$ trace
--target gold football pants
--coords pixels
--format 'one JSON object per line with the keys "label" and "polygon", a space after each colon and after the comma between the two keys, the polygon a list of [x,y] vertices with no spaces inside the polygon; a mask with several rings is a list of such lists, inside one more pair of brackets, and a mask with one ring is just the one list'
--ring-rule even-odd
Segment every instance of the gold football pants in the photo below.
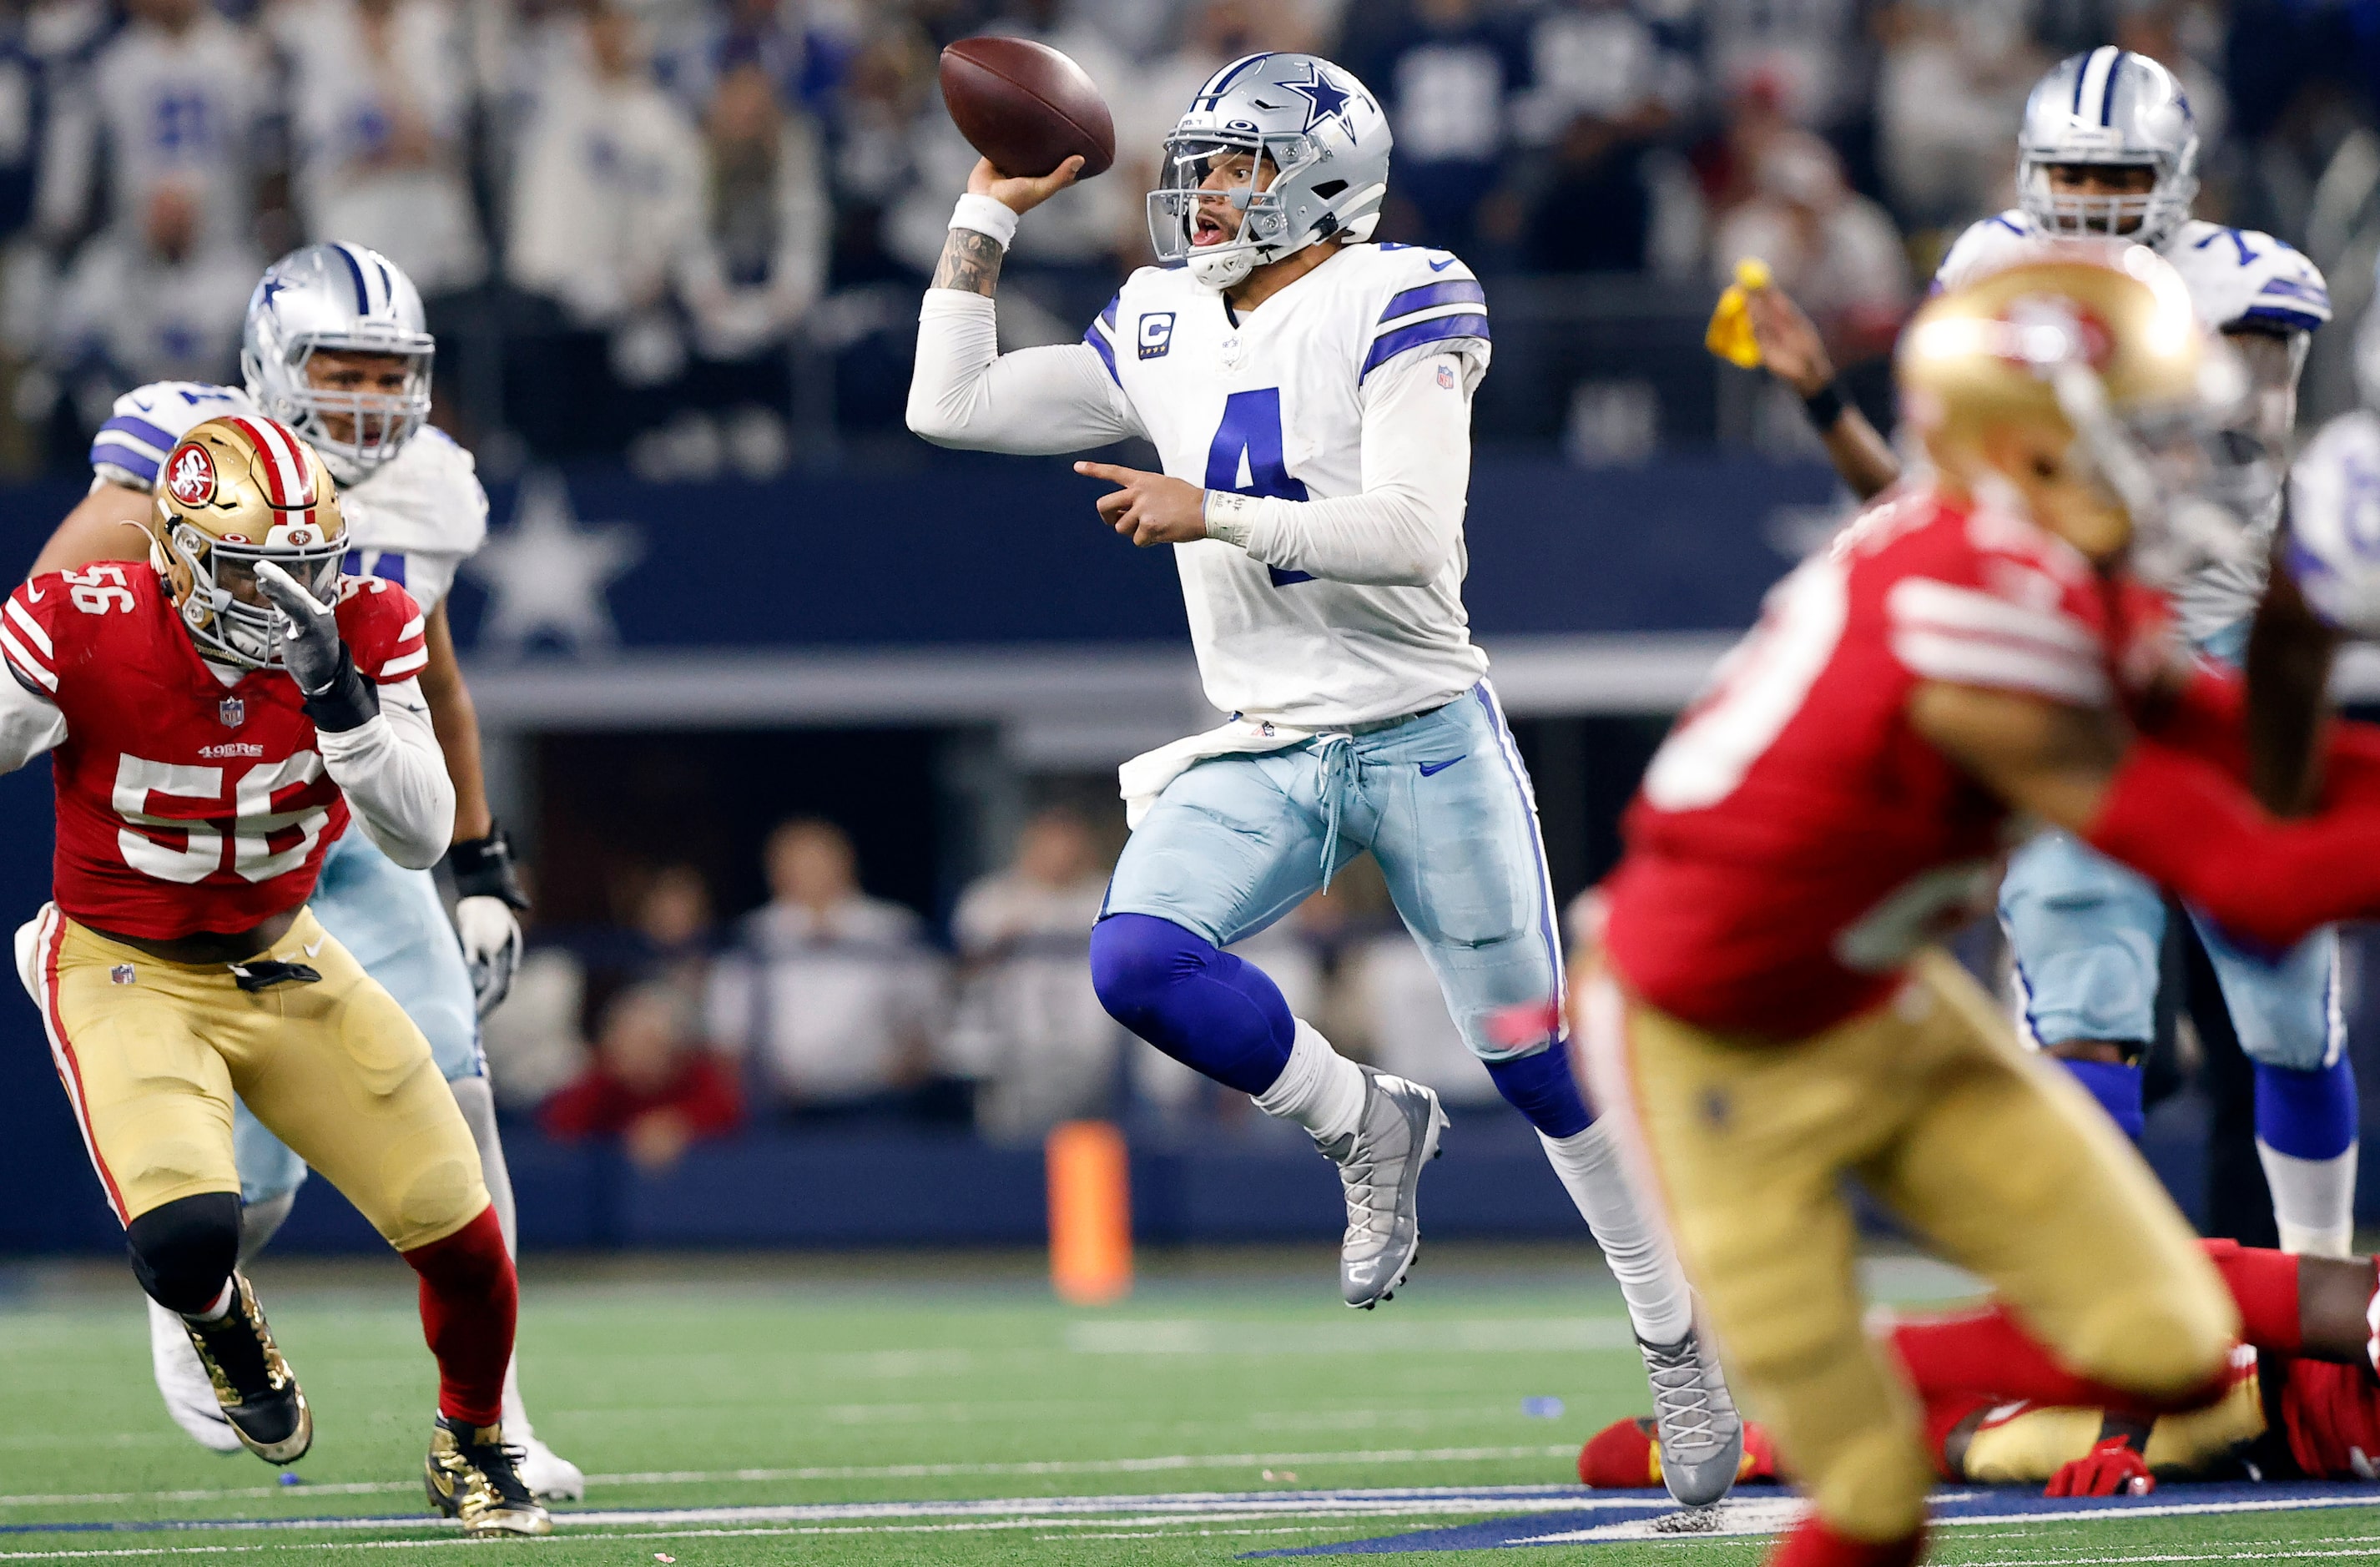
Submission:
{"label": "gold football pants", "polygon": [[1837,1532],[1882,1543],[1918,1529],[1932,1473],[1913,1397],[1863,1328],[1854,1221],[1842,1184],[1853,1177],[1921,1240],[1988,1281],[2044,1344],[2073,1371],[2149,1396],[2182,1396],[2219,1372],[2239,1323],[2228,1293],[2181,1216],[2102,1111],[2054,1066],[2028,1055],[1985,994],[1945,953],[1925,952],[1892,1001],[1807,1039],[1784,1044],[1719,1037],[1625,996],[1608,973],[1589,984],[1583,1038],[1597,1108],[1615,1115],[1639,1182],[1662,1206],[1739,1397],[1772,1427],[1781,1460]]}
{"label": "gold football pants", "polygon": [[122,1223],[178,1197],[241,1189],[233,1157],[232,1110],[235,1092],[273,1133],[336,1186],[395,1248],[407,1251],[457,1232],[490,1204],[475,1144],[422,1035],[395,1002],[303,908],[287,934],[260,959],[306,965],[322,978],[244,992],[228,966],[174,965],[99,936],[48,906],[19,938],[19,972],[40,1005],[55,1062],[111,1205]]}

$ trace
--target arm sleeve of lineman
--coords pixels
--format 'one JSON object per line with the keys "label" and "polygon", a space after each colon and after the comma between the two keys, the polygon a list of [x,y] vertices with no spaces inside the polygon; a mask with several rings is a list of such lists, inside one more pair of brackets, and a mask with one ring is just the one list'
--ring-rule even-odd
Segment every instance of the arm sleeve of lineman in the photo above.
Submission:
{"label": "arm sleeve of lineman", "polygon": [[1344,583],[1422,587],[1438,577],[1460,547],[1469,481],[1471,361],[1455,354],[1411,357],[1367,378],[1365,387],[1360,494],[1305,502],[1208,492],[1207,509],[1210,535],[1242,544],[1252,558],[1267,565]]}
{"label": "arm sleeve of lineman", "polygon": [[363,831],[393,861],[408,869],[430,869],[444,854],[452,840],[455,796],[418,680],[409,677],[380,687],[380,714],[354,729],[317,735],[327,772],[345,794]]}
{"label": "arm sleeve of lineman", "polygon": [[998,352],[995,301],[983,296],[953,288],[929,288],[921,306],[917,346],[906,416],[910,430],[938,445],[1021,455],[1052,455],[1095,448],[1141,433],[1129,404],[1095,348],[1082,343]]}
{"label": "arm sleeve of lineman", "polygon": [[[62,711],[47,698],[26,688],[22,676],[0,680],[0,773],[12,772],[61,744],[67,736],[67,725]],[[13,661],[9,674],[15,674]]]}

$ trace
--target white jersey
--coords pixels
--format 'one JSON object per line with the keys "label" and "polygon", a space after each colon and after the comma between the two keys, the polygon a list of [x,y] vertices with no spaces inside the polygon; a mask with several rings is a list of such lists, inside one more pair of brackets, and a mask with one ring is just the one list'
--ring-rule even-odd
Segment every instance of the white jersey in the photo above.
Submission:
{"label": "white jersey", "polygon": [[[444,600],[459,567],[485,541],[488,503],[470,455],[441,431],[425,425],[396,456],[358,484],[340,489],[341,508],[352,540],[346,570],[402,584],[426,613]],[[153,486],[160,465],[185,432],[210,418],[258,415],[259,411],[245,389],[190,383],[160,383],[137,389],[118,399],[92,443],[90,460],[99,480],[146,492]]]}
{"label": "white jersey", "polygon": [[[1470,271],[1451,253],[1400,246],[1352,245],[1235,322],[1220,294],[1199,285],[1185,268],[1136,271],[1087,334],[1170,475],[1208,490],[1302,502],[1364,492],[1366,395],[1375,377],[1403,370],[1416,352],[1455,359],[1443,384],[1450,395],[1467,398],[1490,358],[1484,291]],[[1471,641],[1460,589],[1468,564],[1460,542],[1428,582],[1404,587],[1327,579],[1262,563],[1243,547],[1212,539],[1174,547],[1208,699],[1222,711],[1312,728],[1363,723],[1423,711],[1454,698],[1484,676],[1488,660]]]}
{"label": "white jersey", "polygon": [[[2314,331],[2332,319],[2324,274],[2306,256],[2271,236],[2192,219],[2156,249],[2180,273],[2201,322],[2210,330],[2286,335]],[[2245,622],[2264,591],[2267,551],[2258,547],[2233,563],[2209,567],[2188,579],[2171,594],[2180,631],[2194,642],[2204,642]],[[1971,225],[1947,254],[1936,277],[1937,290],[1957,286],[2046,237],[2023,210],[2010,210]],[[2267,536],[2279,518],[2277,504],[2258,522],[2259,532]]]}
{"label": "white jersey", "polygon": [[2380,637],[2380,412],[2360,407],[2326,422],[2299,455],[2289,475],[2291,533],[2288,547],[2290,567],[2306,600],[2325,620],[2351,636],[2365,638]]}

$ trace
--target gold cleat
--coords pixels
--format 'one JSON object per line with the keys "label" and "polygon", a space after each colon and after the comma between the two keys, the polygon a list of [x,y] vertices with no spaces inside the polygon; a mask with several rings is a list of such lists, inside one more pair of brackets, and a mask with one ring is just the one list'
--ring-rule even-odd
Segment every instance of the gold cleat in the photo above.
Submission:
{"label": "gold cleat", "polygon": [[520,1478],[516,1468],[521,1450],[504,1443],[501,1425],[472,1427],[438,1416],[425,1464],[425,1489],[432,1510],[461,1522],[470,1537],[550,1535],[552,1520]]}
{"label": "gold cleat", "polygon": [[244,1446],[269,1463],[284,1465],[297,1462],[309,1450],[313,1433],[310,1408],[289,1365],[277,1348],[253,1291],[246,1278],[235,1272],[231,1282],[236,1294],[230,1309],[217,1322],[199,1323],[184,1318],[185,1327],[228,1423]]}

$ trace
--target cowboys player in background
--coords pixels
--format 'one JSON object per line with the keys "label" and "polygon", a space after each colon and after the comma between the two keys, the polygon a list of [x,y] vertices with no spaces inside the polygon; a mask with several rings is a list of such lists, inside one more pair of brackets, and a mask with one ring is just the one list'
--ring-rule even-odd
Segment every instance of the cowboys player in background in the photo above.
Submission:
{"label": "cowboys player in background", "polygon": [[[1954,288],[2043,239],[2115,235],[2149,247],[2177,267],[2203,323],[2222,333],[2248,368],[2255,389],[2227,444],[2233,465],[2216,481],[2219,496],[2252,515],[2263,543],[2278,525],[2281,504],[2272,484],[2288,450],[2298,382],[2313,333],[2331,318],[2325,280],[2308,258],[2270,236],[2192,219],[2199,138],[2188,102],[2173,74],[2148,56],[2105,46],[2060,61],[2031,93],[2019,139],[2019,206],[1972,225],[1945,257],[1936,288]],[[2140,1059],[2153,1039],[2167,905],[2153,885],[2055,831],[2012,856],[1998,905],[2016,966],[2020,1026],[2030,1041],[2059,1059],[2134,1137],[2143,1127]],[[2355,1086],[2338,1004],[2337,933],[2325,929],[2283,955],[2249,952],[2192,914],[2189,923],[2216,978],[2228,1021],[2255,1074],[2255,1142],[2285,1250],[2343,1257],[2350,1242],[2358,1148]],[[2325,662],[2289,651],[2305,646],[2291,590],[2259,621],[2269,553],[2261,547],[2193,575],[2173,596],[2179,628],[2204,655],[2247,670],[2258,708],[2284,725],[2311,722]],[[1802,394],[1844,480],[1864,500],[1899,479],[1898,461],[1838,391],[1817,334],[1782,293],[1767,288],[1749,301],[1767,367]],[[2267,806],[2285,810],[2305,780],[2259,780]],[[2258,627],[2259,656],[2249,658],[2252,626]]]}
{"label": "cowboys player in background", "polygon": [[[170,382],[143,387],[122,396],[92,442],[93,486],[42,551],[33,574],[108,559],[143,559],[159,465],[186,430],[212,417],[261,412],[299,432],[337,479],[352,541],[345,570],[403,584],[426,611],[426,658],[418,676],[456,794],[455,837],[447,860],[459,898],[450,925],[431,872],[402,869],[357,831],[332,847],[310,905],[319,919],[396,999],[425,1035],[473,1135],[508,1247],[517,1245],[514,1204],[477,1024],[505,994],[521,954],[516,910],[527,906],[505,838],[487,805],[476,715],[455,659],[444,601],[459,566],[484,540],[487,503],[469,454],[428,424],[434,348],[417,289],[394,262],[361,246],[318,243],[284,257],[268,270],[250,299],[242,343],[243,388]],[[241,1264],[261,1250],[288,1214],[308,1168],[241,1105],[236,1108],[236,1155],[243,1190]],[[227,1453],[240,1447],[179,1324],[152,1302],[152,1357],[159,1388],[176,1422],[204,1446]],[[511,1371],[505,1384],[505,1437],[525,1450],[521,1476],[540,1497],[566,1500],[583,1495],[584,1476],[534,1435]]]}
{"label": "cowboys player in background", "polygon": [[1145,435],[1161,453],[1165,474],[1077,464],[1120,488],[1098,503],[1102,518],[1138,545],[1173,544],[1207,698],[1233,722],[1134,759],[1121,776],[1134,830],[1090,939],[1093,980],[1104,1006],[1146,1040],[1306,1131],[1340,1169],[1348,1216],[1340,1272],[1346,1304],[1370,1308],[1401,1285],[1419,1244],[1415,1184],[1447,1122],[1430,1089],[1347,1061],[1260,971],[1221,949],[1273,923],[1367,849],[1436,972],[1453,1018],[1506,1099],[1527,1115],[1621,1282],[1656,1392],[1667,1483],[1682,1502],[1713,1502],[1733,1483],[1742,1427],[1694,1327],[1693,1301],[1669,1244],[1629,1192],[1607,1128],[1594,1124],[1560,1045],[1561,957],[1531,788],[1461,605],[1471,396],[1490,358],[1485,291],[1465,266],[1445,251],[1369,243],[1386,187],[1392,137],[1377,102],[1349,72],[1310,55],[1248,55],[1209,78],[1165,143],[1163,186],[1148,199],[1158,266],[1135,272],[1078,344],[999,354],[993,298],[1003,253],[1023,214],[1073,180],[1080,159],[1042,178],[1004,178],[979,162],[923,306],[908,423],[937,444],[1022,454],[1076,452]]}

